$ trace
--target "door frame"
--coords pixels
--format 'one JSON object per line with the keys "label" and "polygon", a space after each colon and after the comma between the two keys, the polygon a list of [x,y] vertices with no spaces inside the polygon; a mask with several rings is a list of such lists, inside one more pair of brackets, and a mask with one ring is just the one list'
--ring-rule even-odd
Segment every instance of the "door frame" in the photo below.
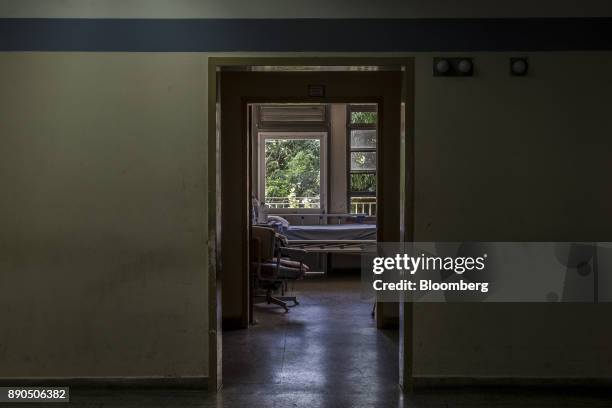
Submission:
{"label": "door frame", "polygon": [[[222,248],[221,243],[221,165],[220,140],[221,134],[220,123],[220,72],[224,70],[248,70],[252,67],[289,67],[322,67],[321,71],[329,70],[329,67],[393,67],[402,73],[400,143],[400,241],[412,241],[414,233],[414,66],[414,58],[372,57],[212,57],[208,58],[208,157],[207,166],[208,190],[207,194],[208,214],[208,290],[209,344],[208,378],[210,390],[219,390],[222,386],[222,350],[221,277],[220,272]],[[402,302],[399,308],[400,331],[399,338],[399,384],[404,391],[412,391],[413,383],[412,363],[413,357],[412,303]]]}

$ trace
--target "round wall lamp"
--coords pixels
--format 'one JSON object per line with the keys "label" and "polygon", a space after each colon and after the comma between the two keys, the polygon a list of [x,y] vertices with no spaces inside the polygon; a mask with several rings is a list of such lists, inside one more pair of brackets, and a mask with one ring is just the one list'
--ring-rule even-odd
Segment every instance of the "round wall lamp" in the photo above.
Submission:
{"label": "round wall lamp", "polygon": [[463,59],[457,64],[457,68],[460,73],[465,75],[466,74],[470,73],[472,70],[472,63],[471,61],[467,59]]}
{"label": "round wall lamp", "polygon": [[513,76],[526,76],[529,70],[529,66],[527,58],[510,58],[510,74]]}
{"label": "round wall lamp", "polygon": [[450,64],[448,60],[444,59],[439,59],[435,64],[435,71],[440,74],[445,74],[449,72],[450,68]]}
{"label": "round wall lamp", "polygon": [[453,58],[438,57],[433,59],[433,76],[473,76],[474,66],[472,58],[461,57]]}

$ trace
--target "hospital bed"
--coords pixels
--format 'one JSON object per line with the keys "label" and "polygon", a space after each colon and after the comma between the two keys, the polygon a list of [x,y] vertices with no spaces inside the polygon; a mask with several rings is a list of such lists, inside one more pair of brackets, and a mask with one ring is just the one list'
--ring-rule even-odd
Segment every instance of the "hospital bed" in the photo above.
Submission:
{"label": "hospital bed", "polygon": [[[364,216],[353,214],[284,214],[268,214],[268,216],[276,216],[291,219],[297,223],[291,223],[280,231],[287,239],[288,246],[302,249],[311,254],[323,254],[326,258],[326,270],[329,266],[330,255],[336,254],[359,255],[366,251],[371,250],[376,246],[377,225],[354,221],[362,220]],[[354,222],[348,223],[342,223],[348,219]]]}

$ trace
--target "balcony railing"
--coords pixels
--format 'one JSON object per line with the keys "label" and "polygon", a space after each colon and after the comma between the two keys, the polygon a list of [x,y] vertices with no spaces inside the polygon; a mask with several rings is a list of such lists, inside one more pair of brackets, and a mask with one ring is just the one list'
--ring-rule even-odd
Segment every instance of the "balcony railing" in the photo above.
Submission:
{"label": "balcony railing", "polygon": [[376,216],[377,208],[376,197],[351,197],[350,208],[350,212],[354,214],[364,214],[368,216]]}
{"label": "balcony railing", "polygon": [[314,197],[265,197],[265,204],[267,208],[276,209],[320,209],[320,196]]}
{"label": "balcony railing", "polygon": [[[272,209],[320,209],[320,197],[265,197],[265,203],[266,207]],[[350,213],[355,214],[364,214],[368,216],[376,216],[377,208],[376,197],[351,197],[350,208]]]}

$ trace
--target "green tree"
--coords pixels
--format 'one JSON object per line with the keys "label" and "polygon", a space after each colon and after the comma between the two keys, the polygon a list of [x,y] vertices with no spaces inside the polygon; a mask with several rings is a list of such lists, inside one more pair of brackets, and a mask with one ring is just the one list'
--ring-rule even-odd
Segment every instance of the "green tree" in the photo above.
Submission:
{"label": "green tree", "polygon": [[313,139],[268,139],[265,144],[266,172],[265,188],[266,202],[268,197],[282,197],[287,199],[292,207],[312,206],[299,201],[296,197],[311,197],[315,207],[319,205],[318,198],[320,194],[320,141]]}
{"label": "green tree", "polygon": [[375,124],[377,119],[377,112],[352,111],[354,112],[351,112],[351,123],[356,124]]}

